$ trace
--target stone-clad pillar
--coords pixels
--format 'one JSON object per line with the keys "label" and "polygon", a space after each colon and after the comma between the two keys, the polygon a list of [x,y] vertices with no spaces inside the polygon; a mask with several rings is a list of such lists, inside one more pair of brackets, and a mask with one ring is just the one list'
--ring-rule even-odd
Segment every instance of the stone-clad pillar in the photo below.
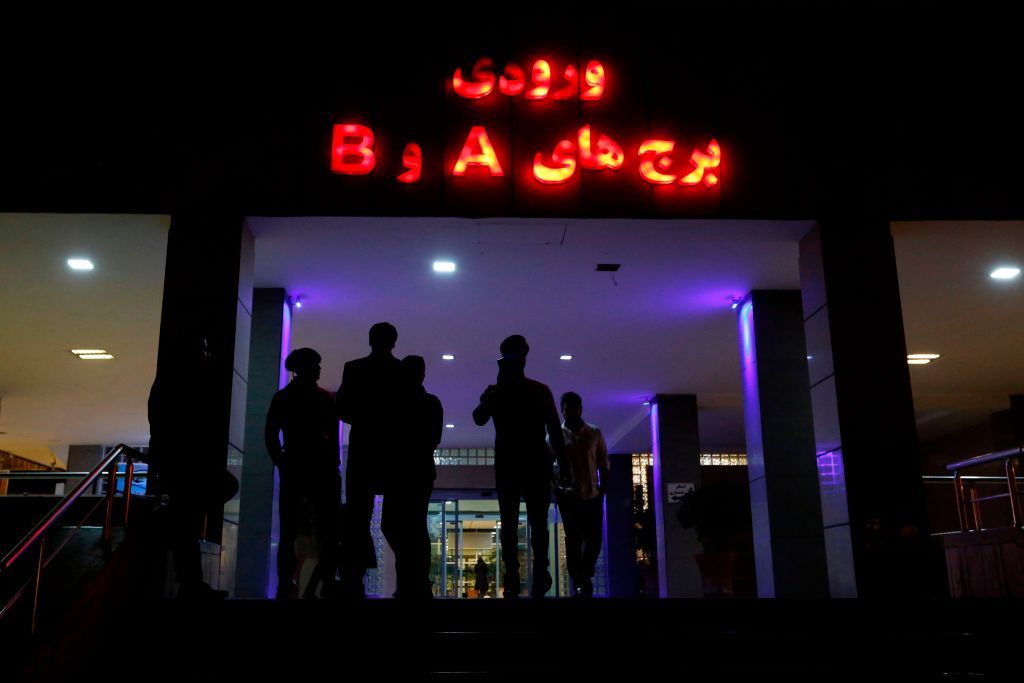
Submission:
{"label": "stone-clad pillar", "polygon": [[752,291],[740,304],[738,317],[741,362],[744,388],[745,426],[758,597],[826,597],[828,592],[818,475],[815,459],[814,436],[800,294],[796,291]]}
{"label": "stone-clad pillar", "polygon": [[694,531],[682,527],[677,519],[678,503],[674,502],[678,490],[700,486],[699,468],[700,456],[697,403],[696,395],[666,395],[658,394],[652,403],[651,410],[654,475],[654,496],[656,523],[659,597],[683,598],[688,597],[703,597],[702,579],[694,556],[702,551]]}

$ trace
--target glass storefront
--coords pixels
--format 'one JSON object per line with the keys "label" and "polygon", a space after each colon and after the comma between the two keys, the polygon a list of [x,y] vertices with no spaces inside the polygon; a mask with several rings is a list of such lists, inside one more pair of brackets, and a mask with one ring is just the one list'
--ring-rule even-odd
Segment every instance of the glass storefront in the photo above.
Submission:
{"label": "glass storefront", "polygon": [[[500,544],[501,524],[497,501],[457,499],[431,502],[427,520],[431,538],[431,577],[436,597],[477,599],[502,597],[503,563]],[[548,515],[549,549],[553,585],[547,595],[552,597],[568,595],[570,587],[564,549],[564,534],[556,505],[551,505]],[[525,579],[521,586],[521,595],[527,596],[532,580],[532,552],[526,516],[525,503],[521,503],[517,528],[517,550],[520,575]],[[603,585],[603,560],[597,568]]]}

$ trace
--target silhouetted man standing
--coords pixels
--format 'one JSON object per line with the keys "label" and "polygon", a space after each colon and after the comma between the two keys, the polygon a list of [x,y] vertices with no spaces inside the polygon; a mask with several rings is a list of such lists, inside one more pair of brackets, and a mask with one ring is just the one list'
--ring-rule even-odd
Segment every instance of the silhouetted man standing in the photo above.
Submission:
{"label": "silhouetted man standing", "polygon": [[[340,458],[339,423],[336,416],[334,398],[317,384],[321,371],[321,357],[314,349],[302,348],[290,353],[285,362],[286,370],[296,373],[294,379],[273,397],[265,423],[265,441],[270,456],[280,473],[279,507],[280,525],[280,540],[277,563],[278,577],[277,599],[294,598],[298,592],[293,578],[296,562],[295,543],[303,515],[303,498],[308,499],[313,507],[318,553],[317,575],[323,580],[328,592],[333,586],[337,564],[336,553],[338,538],[337,524],[340,500]],[[284,449],[279,438],[282,432],[284,437]]]}
{"label": "silhouetted man standing", "polygon": [[608,478],[609,463],[606,444],[599,428],[582,420],[582,398],[574,392],[567,392],[561,396],[561,409],[564,420],[562,425],[570,488],[560,491],[557,496],[565,531],[566,557],[573,588],[573,597],[589,598],[593,596],[593,577],[602,542],[603,524],[603,495]]}
{"label": "silhouetted man standing", "polygon": [[401,362],[403,384],[394,426],[400,451],[391,468],[391,475],[385,485],[381,524],[382,530],[395,555],[397,579],[397,597],[405,599],[432,598],[432,591],[429,577],[430,563],[430,539],[427,527],[427,513],[436,473],[433,454],[442,437],[443,423],[443,410],[440,399],[424,390],[425,362],[421,356],[406,356]]}
{"label": "silhouetted man standing", "polygon": [[551,496],[552,462],[545,435],[546,431],[557,461],[563,464],[564,446],[561,427],[551,391],[546,385],[525,377],[525,363],[529,347],[523,335],[512,335],[502,342],[497,383],[486,388],[473,415],[475,423],[481,426],[493,418],[495,429],[495,479],[502,527],[500,542],[505,571],[504,598],[518,597],[520,590],[520,575],[518,557],[518,524],[520,498],[525,499],[533,552],[533,581],[530,594],[535,598],[544,597],[553,582],[549,572],[547,515]]}
{"label": "silhouetted man standing", "polygon": [[342,537],[341,573],[344,593],[351,597],[362,597],[364,593],[363,580],[367,564],[367,552],[373,545],[370,529],[375,494],[384,492],[388,467],[397,454],[396,429],[402,429],[395,419],[395,405],[401,394],[401,362],[391,354],[397,340],[397,329],[389,323],[383,322],[371,326],[369,333],[370,354],[363,358],[347,362],[344,367],[342,382],[336,397],[338,415],[342,421],[351,425],[346,473],[346,499]]}

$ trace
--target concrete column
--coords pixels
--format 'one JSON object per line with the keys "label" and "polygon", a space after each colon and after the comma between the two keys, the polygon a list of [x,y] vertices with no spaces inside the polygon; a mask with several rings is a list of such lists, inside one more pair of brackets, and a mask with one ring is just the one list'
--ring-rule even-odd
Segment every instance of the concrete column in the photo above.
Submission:
{"label": "concrete column", "polygon": [[830,590],[834,597],[941,595],[945,585],[941,548],[931,546],[927,535],[924,497],[894,249],[888,222],[875,219],[842,218],[819,222],[800,242],[801,287],[821,497]]}
{"label": "concrete column", "polygon": [[[195,478],[208,478],[212,489],[220,487],[225,468],[238,472],[243,458],[244,409],[248,367],[249,323],[254,259],[253,238],[241,216],[207,213],[186,213],[173,215],[169,234],[162,309],[157,375],[161,377],[166,394],[164,422],[181,426],[194,448],[180,457],[188,457],[190,470]],[[221,553],[220,567],[213,566],[206,580],[217,587],[226,576],[228,590],[233,576],[233,550],[237,502],[231,501],[225,506],[213,504],[207,512],[206,539],[219,547],[226,544],[229,552]],[[209,367],[202,368],[197,341],[200,337],[206,340],[210,355]],[[197,411],[196,391],[201,389],[203,410]],[[229,530],[224,534],[224,521],[227,514]],[[182,351],[182,341],[186,341],[188,351]]]}
{"label": "concrete column", "polygon": [[291,312],[284,289],[262,288],[253,292],[253,319],[249,360],[249,378],[246,408],[245,451],[247,455],[241,475],[241,503],[236,578],[236,597],[269,598],[276,586],[276,554],[270,550],[276,544],[277,500],[276,471],[265,448],[264,431],[266,417],[272,397],[287,379],[282,360],[288,353]]}
{"label": "concrete column", "polygon": [[828,592],[818,475],[815,459],[813,426],[800,293],[796,291],[753,291],[745,298],[739,309],[740,352],[744,389],[745,425],[758,597],[827,597]]}
{"label": "concrete column", "polygon": [[703,552],[693,530],[684,529],[677,520],[678,504],[670,500],[675,492],[690,486],[699,488],[699,437],[696,395],[664,395],[658,394],[652,404],[651,409],[655,515],[656,519],[659,596],[673,598],[702,597],[703,593],[701,575],[694,555]]}
{"label": "concrete column", "polygon": [[610,454],[609,480],[607,484],[605,506],[606,514],[605,523],[607,536],[606,543],[609,589],[609,597],[634,597],[636,593],[636,557],[633,540],[634,515],[633,511],[632,454]]}

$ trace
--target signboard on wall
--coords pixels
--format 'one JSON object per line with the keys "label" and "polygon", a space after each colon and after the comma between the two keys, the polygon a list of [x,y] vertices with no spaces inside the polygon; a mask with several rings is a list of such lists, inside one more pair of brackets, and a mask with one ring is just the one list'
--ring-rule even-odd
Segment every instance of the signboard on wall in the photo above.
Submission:
{"label": "signboard on wall", "polygon": [[[445,202],[495,214],[586,213],[608,207],[611,214],[660,212],[706,215],[717,210],[728,157],[706,118],[689,122],[685,110],[673,121],[663,115],[654,118],[638,94],[651,86],[649,78],[637,84],[608,57],[583,55],[567,59],[552,55],[501,61],[485,55],[435,75],[445,103],[439,118],[433,103],[408,101],[406,111],[382,115],[337,114],[330,123],[329,171],[338,188],[368,187],[398,201],[414,200],[418,194],[441,193]],[[416,110],[433,123],[429,129],[420,124]],[[677,83],[662,82],[658,88],[682,87]],[[402,87],[396,80],[393,95],[400,94]]]}

